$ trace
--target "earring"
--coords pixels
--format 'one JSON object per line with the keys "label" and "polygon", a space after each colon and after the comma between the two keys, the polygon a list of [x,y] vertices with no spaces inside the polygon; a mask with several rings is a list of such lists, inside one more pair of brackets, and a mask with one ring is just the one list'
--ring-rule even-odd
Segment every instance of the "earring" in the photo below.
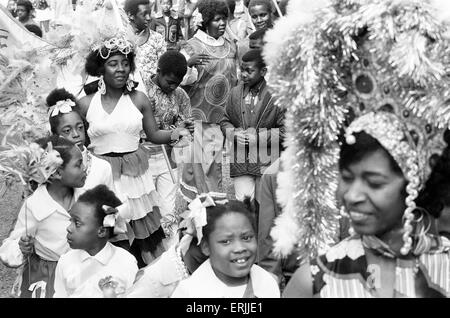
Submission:
{"label": "earring", "polygon": [[134,81],[132,79],[128,79],[127,82],[126,87],[129,92],[131,92],[134,88]]}
{"label": "earring", "polygon": [[106,94],[106,87],[103,77],[103,75],[101,75],[98,83],[98,89],[99,93],[103,95]]}

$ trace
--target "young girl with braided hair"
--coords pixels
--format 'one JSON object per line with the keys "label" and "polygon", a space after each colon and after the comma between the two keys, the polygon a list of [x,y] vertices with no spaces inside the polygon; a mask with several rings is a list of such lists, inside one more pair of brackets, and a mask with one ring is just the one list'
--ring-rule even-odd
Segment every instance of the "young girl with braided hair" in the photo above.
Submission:
{"label": "young girl with braided hair", "polygon": [[[49,162],[54,161],[58,164],[54,172],[50,171],[51,175],[40,183],[34,193],[25,200],[19,213],[17,221],[13,230],[0,247],[0,260],[9,267],[18,267],[24,264],[20,287],[20,297],[27,298],[31,297],[44,298],[52,298],[54,291],[54,275],[57,262],[61,256],[69,250],[65,230],[70,222],[70,217],[68,212],[81,193],[86,179],[86,174],[81,151],[76,145],[64,138],[54,135],[47,138],[42,138],[35,142],[46,151],[41,156],[41,162]],[[54,150],[60,155],[60,162],[53,158]],[[53,151],[48,150],[48,145],[52,146]]]}
{"label": "young girl with braided hair", "polygon": [[117,232],[119,226],[125,224],[117,216],[118,210],[116,209],[121,203],[114,193],[104,185],[100,185],[83,193],[70,211],[70,224],[67,228],[67,240],[72,250],[61,257],[56,268],[55,281],[55,297],[86,297],[93,298],[104,297],[111,298],[120,296],[132,285],[138,269],[136,258],[124,249],[113,245],[107,241]]}
{"label": "young girl with braided hair", "polygon": [[[201,231],[197,231],[197,237],[200,242],[200,247],[203,254],[209,257],[193,273],[190,277],[180,282],[171,297],[178,298],[278,298],[280,294],[277,282],[271,274],[255,264],[257,246],[254,219],[249,209],[250,200],[246,198],[246,203],[235,201],[230,201],[224,204],[215,204],[211,198],[206,197],[205,201],[199,204],[198,208],[192,209],[191,216],[194,220],[195,228],[203,225]],[[198,221],[206,218],[205,224]]]}

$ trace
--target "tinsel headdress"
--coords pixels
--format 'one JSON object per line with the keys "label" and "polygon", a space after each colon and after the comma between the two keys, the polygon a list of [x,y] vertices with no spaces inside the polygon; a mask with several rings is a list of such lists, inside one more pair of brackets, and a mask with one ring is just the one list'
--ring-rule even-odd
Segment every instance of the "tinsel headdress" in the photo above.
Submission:
{"label": "tinsel headdress", "polygon": [[275,241],[274,253],[286,256],[297,246],[301,256],[314,256],[328,248],[338,237],[339,215],[335,194],[337,189],[338,172],[337,165],[339,151],[338,136],[343,133],[346,123],[371,111],[386,111],[394,113],[405,126],[420,153],[417,159],[424,169],[423,181],[429,171],[428,158],[433,154],[438,154],[443,146],[438,128],[447,128],[450,117],[450,108],[447,103],[450,85],[447,75],[450,66],[449,15],[449,6],[446,1],[388,0],[309,1],[289,1],[288,15],[280,20],[267,35],[264,55],[269,67],[268,84],[280,107],[286,108],[287,150],[282,156],[282,169],[277,196],[284,213],[276,220],[272,235]]}

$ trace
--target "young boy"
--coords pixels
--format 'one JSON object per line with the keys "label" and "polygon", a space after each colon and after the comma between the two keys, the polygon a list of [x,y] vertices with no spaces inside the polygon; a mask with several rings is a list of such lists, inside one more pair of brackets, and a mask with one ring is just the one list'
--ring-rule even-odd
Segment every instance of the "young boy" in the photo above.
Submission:
{"label": "young boy", "polygon": [[256,30],[260,30],[266,28],[271,28],[273,25],[273,12],[274,14],[273,6],[270,0],[250,0],[248,7],[248,11],[253,24],[255,26]]}
{"label": "young boy", "polygon": [[[273,6],[270,0],[250,0],[248,6],[248,10],[251,21],[254,26],[256,30],[255,31],[272,28],[273,24]],[[248,37],[239,43],[239,60],[249,49],[250,39]]]}
{"label": "young boy", "polygon": [[253,33],[249,35],[249,48],[252,49],[262,49],[264,45],[264,37],[267,29],[264,28],[254,32]]}
{"label": "young boy", "polygon": [[[157,74],[153,75],[146,84],[148,96],[155,101],[153,111],[155,117],[158,122],[161,129],[170,129],[177,126],[184,125],[191,120],[191,107],[190,100],[186,92],[179,86],[183,78],[187,71],[187,62],[184,56],[180,53],[173,50],[169,50],[161,56],[158,62]],[[149,150],[149,160],[152,170],[156,189],[163,199],[163,205],[161,208],[161,213],[163,217],[163,221],[169,219],[175,208],[175,197],[177,190],[177,171],[175,163],[172,160],[170,169],[169,168],[163,152],[162,145],[158,145],[147,142],[143,145]],[[171,147],[165,146],[166,151],[169,158],[171,157]]]}
{"label": "young boy", "polygon": [[150,29],[155,31],[161,34],[164,38],[167,44],[167,49],[179,49],[177,45],[179,40],[183,40],[183,34],[181,28],[181,23],[178,18],[176,13],[172,11],[172,7],[173,3],[172,0],[161,0],[161,13],[157,14],[150,24]]}
{"label": "young boy", "polygon": [[255,198],[260,178],[265,168],[278,158],[281,151],[281,142],[284,135],[283,121],[284,117],[284,111],[276,106],[273,98],[269,92],[264,77],[267,70],[260,50],[251,50],[242,57],[241,72],[242,82],[232,89],[227,104],[224,115],[220,123],[222,131],[228,140],[233,140],[234,159],[230,166],[230,175],[234,180],[236,199],[243,200],[245,196]]}

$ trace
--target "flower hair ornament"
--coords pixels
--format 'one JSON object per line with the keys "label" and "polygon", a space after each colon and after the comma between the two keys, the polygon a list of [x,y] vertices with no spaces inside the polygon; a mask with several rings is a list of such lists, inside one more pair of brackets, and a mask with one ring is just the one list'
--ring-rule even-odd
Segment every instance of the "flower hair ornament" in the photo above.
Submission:
{"label": "flower hair ornament", "polygon": [[226,199],[215,202],[213,198],[210,194],[201,194],[196,197],[188,206],[188,210],[187,210],[179,215],[184,219],[180,224],[180,229],[184,228],[186,229],[185,234],[180,242],[180,248],[184,256],[186,253],[195,234],[199,245],[203,237],[202,229],[207,223],[207,208],[210,207],[216,206],[216,202],[220,204],[224,204],[228,202]]}
{"label": "flower hair ornament", "polygon": [[14,134],[17,125],[13,125],[6,134],[2,141],[0,155],[0,172],[4,172],[0,176],[0,184],[5,180],[17,177],[26,188],[25,191],[28,194],[32,192],[30,181],[33,181],[39,184],[44,184],[49,180],[50,176],[54,174],[63,163],[63,160],[60,156],[59,152],[53,149],[53,145],[50,141],[45,149],[33,142],[29,142]]}
{"label": "flower hair ornament", "polygon": [[99,280],[98,285],[98,286],[102,292],[104,298],[116,298],[124,294],[126,290],[126,284],[121,279],[111,276],[107,276]]}
{"label": "flower hair ornament", "polygon": [[[413,0],[303,0],[289,2],[287,15],[279,19],[272,30],[267,31],[263,55],[268,66],[267,83],[278,105],[286,110],[286,150],[281,157],[281,171],[278,175],[277,199],[283,212],[275,221],[271,234],[274,240],[274,254],[287,257],[295,248],[301,258],[314,257],[324,252],[338,241],[340,216],[337,199],[339,146],[338,138],[345,128],[354,121],[352,129],[370,128],[368,118],[357,121],[368,112],[392,112],[408,133],[397,146],[405,148],[393,151],[388,144],[384,145],[400,165],[408,181],[408,208],[405,212],[404,253],[411,245],[406,233],[411,233],[411,215],[417,191],[430,173],[430,158],[441,153],[445,146],[442,136],[443,128],[449,127],[450,117],[449,97],[450,81],[446,75],[450,65],[450,2],[434,0],[423,1]],[[369,115],[377,118],[378,123],[395,130],[397,120],[384,122],[383,115]],[[417,155],[405,160],[402,156],[415,151]],[[349,143],[353,139],[349,130],[347,135]]]}
{"label": "flower hair ornament", "polygon": [[58,101],[54,106],[53,105],[50,111],[51,113],[51,117],[57,116],[59,114],[66,114],[71,112],[73,107],[77,106],[76,105],[75,102],[70,99],[65,99],[67,100],[62,100]]}
{"label": "flower hair ornament", "polygon": [[103,204],[102,209],[106,215],[103,220],[103,224],[102,222],[103,227],[108,227],[113,229],[115,235],[127,233],[127,229],[126,220],[122,218],[119,214],[119,210],[116,208],[111,207]]}

